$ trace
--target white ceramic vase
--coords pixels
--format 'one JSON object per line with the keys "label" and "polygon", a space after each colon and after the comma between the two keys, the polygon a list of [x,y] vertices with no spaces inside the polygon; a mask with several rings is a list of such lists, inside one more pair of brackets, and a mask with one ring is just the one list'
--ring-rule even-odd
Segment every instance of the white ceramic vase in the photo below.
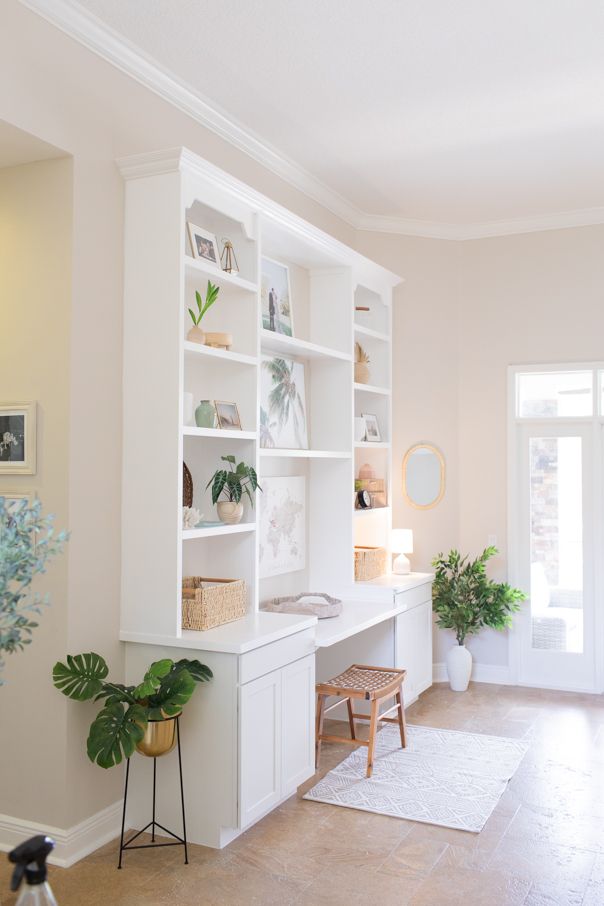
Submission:
{"label": "white ceramic vase", "polygon": [[217,503],[217,510],[219,518],[224,524],[237,524],[241,521],[243,514],[243,505],[241,502],[237,503],[229,501],[221,501]]}
{"label": "white ceramic vase", "polygon": [[453,691],[462,692],[467,690],[471,674],[472,666],[472,656],[469,650],[463,645],[456,644],[447,652],[446,659],[447,670],[450,686]]}

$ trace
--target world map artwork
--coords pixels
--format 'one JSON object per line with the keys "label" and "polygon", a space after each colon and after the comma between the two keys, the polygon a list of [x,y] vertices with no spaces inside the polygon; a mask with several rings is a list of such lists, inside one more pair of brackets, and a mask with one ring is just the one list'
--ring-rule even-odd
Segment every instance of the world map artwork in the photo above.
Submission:
{"label": "world map artwork", "polygon": [[269,477],[262,480],[263,492],[260,496],[260,530],[259,561],[261,578],[304,569],[305,565],[306,549],[305,488],[306,480],[304,476],[294,477]]}

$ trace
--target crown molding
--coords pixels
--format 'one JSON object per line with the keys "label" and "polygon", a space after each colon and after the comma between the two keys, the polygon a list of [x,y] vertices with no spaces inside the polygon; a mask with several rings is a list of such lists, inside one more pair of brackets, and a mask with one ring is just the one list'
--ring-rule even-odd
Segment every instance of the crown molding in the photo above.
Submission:
{"label": "crown molding", "polygon": [[19,0],[22,4],[152,91],[281,178],[355,228],[361,214],[353,205],[310,173],[208,101],[184,82],[165,69],[133,44],[71,0]]}
{"label": "crown molding", "polygon": [[599,207],[510,220],[467,224],[434,222],[363,213],[349,201],[214,105],[96,17],[84,10],[73,0],[19,0],[22,4],[177,108],[281,178],[357,230],[395,234],[454,241],[459,241],[604,224],[604,207]]}

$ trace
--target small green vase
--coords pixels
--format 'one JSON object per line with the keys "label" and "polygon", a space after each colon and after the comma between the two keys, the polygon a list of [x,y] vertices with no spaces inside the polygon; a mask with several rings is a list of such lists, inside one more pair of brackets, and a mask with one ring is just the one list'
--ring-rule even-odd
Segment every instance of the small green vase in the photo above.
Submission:
{"label": "small green vase", "polygon": [[208,400],[201,400],[195,411],[195,417],[196,425],[201,428],[214,428],[216,415],[215,411],[215,407],[212,401]]}

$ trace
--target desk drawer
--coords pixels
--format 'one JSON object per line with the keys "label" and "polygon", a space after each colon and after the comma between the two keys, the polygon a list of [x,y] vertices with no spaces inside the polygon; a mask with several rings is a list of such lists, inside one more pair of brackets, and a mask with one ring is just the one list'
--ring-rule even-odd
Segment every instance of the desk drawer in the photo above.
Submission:
{"label": "desk drawer", "polygon": [[395,606],[403,606],[409,610],[431,600],[432,596],[432,586],[430,582],[425,584],[408,590],[397,591],[394,596],[394,600]]}
{"label": "desk drawer", "polygon": [[314,629],[311,628],[294,634],[278,641],[266,645],[244,654],[239,657],[239,683],[242,685],[315,652]]}

